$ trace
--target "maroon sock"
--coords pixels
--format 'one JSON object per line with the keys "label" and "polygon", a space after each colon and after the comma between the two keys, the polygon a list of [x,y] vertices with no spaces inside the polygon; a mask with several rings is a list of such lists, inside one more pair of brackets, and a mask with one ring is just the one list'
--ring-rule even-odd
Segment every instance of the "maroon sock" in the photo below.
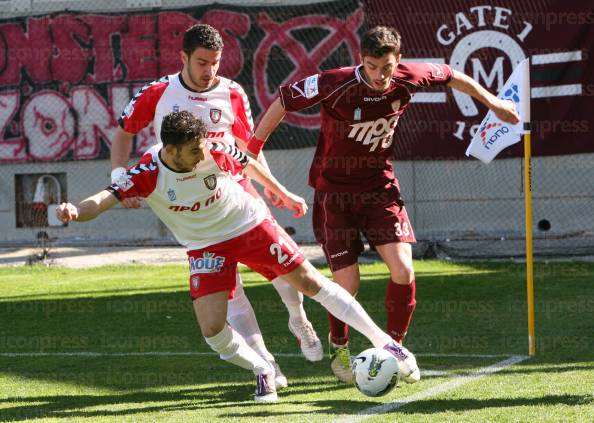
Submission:
{"label": "maroon sock", "polygon": [[327,313],[330,329],[330,341],[336,345],[345,345],[348,341],[348,325],[335,317],[331,313]]}
{"label": "maroon sock", "polygon": [[386,292],[385,305],[387,316],[387,333],[395,340],[401,343],[409,327],[416,305],[415,292],[416,281],[414,280],[408,285],[397,284],[390,280]]}

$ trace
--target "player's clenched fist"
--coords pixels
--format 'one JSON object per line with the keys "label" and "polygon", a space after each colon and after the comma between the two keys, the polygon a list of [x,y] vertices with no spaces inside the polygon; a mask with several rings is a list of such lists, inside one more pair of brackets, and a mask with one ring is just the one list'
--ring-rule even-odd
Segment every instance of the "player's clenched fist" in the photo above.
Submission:
{"label": "player's clenched fist", "polygon": [[492,109],[496,116],[501,120],[507,123],[516,124],[520,121],[520,117],[513,102],[509,100],[499,100],[496,104]]}
{"label": "player's clenched fist", "polygon": [[306,213],[308,208],[306,203],[304,199],[299,196],[289,192],[288,192],[282,196],[281,199],[282,202],[285,207],[294,212],[293,216],[298,218],[303,217]]}
{"label": "player's clenched fist", "polygon": [[58,219],[64,223],[67,223],[73,220],[77,220],[79,214],[78,209],[76,206],[70,203],[62,203],[56,209],[56,215]]}

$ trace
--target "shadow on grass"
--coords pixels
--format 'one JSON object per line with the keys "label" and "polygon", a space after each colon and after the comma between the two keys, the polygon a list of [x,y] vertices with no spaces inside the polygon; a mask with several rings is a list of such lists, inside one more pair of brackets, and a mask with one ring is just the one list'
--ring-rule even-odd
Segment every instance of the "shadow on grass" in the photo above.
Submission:
{"label": "shadow on grass", "polygon": [[[443,412],[459,412],[489,408],[496,408],[551,405],[581,405],[594,403],[594,399],[590,396],[568,395],[547,395],[542,397],[530,398],[515,398],[509,399],[503,398],[483,399],[479,400],[471,399],[455,399],[433,400],[429,399],[416,401],[402,408],[397,412],[405,414],[433,414]],[[330,400],[326,401],[313,401],[309,404],[316,408],[316,412],[331,414],[348,414],[344,406],[352,407],[352,401]],[[285,411],[277,412],[271,409],[244,413],[223,413],[221,417],[233,418],[242,417],[272,417],[293,414],[299,414],[303,412],[290,412]],[[357,408],[358,410],[377,405],[377,403],[371,403],[359,402]],[[397,402],[396,398],[393,402]]]}
{"label": "shadow on grass", "polygon": [[[138,392],[103,395],[56,395],[21,397],[8,397],[0,399],[0,403],[7,405],[15,402],[20,405],[0,409],[0,421],[19,421],[37,418],[68,418],[106,416],[119,416],[158,412],[178,411],[234,409],[248,407],[257,407],[262,405],[253,402],[254,384],[231,384],[220,386],[204,386],[188,389],[175,390],[168,392]],[[311,401],[290,401],[291,394],[306,395],[312,393],[350,389],[354,388],[343,384],[329,383],[326,387],[314,386],[310,383],[302,381],[294,383],[287,389],[278,394],[282,404],[292,403],[297,404],[311,404]],[[106,409],[84,411],[85,408],[104,408]],[[362,406],[373,405],[374,403],[363,402]],[[266,404],[267,408],[274,407],[274,404]],[[346,401],[342,403],[353,405],[351,401]],[[148,406],[149,403],[162,403]]]}

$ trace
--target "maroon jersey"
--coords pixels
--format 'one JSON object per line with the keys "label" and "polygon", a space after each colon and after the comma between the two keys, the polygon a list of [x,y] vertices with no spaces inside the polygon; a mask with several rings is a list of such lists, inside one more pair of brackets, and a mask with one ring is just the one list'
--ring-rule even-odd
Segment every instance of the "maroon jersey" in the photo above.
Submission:
{"label": "maroon jersey", "polygon": [[400,63],[393,74],[389,88],[381,93],[373,90],[362,75],[362,66],[341,68],[323,72],[279,89],[281,101],[286,111],[298,111],[321,102],[321,128],[315,156],[310,170],[309,185],[320,191],[345,191],[354,192],[371,190],[384,186],[395,179],[391,164],[393,136],[398,120],[418,89],[448,83],[453,75],[449,65],[424,63]]}

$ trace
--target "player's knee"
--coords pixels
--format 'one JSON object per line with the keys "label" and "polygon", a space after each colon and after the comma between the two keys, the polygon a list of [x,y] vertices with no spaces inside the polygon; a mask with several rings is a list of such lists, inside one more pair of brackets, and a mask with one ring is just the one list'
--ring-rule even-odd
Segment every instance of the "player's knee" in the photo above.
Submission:
{"label": "player's knee", "polygon": [[233,340],[233,333],[229,326],[225,325],[220,331],[219,331],[209,336],[203,334],[205,340],[212,350],[216,352],[225,360],[225,357],[233,355],[236,350],[236,346]]}
{"label": "player's knee", "polygon": [[200,327],[203,337],[207,338],[214,337],[222,332],[226,326],[226,322],[207,322],[205,323],[200,323]]}
{"label": "player's knee", "polygon": [[410,284],[415,278],[414,274],[414,270],[412,265],[407,265],[403,264],[392,269],[390,269],[391,278],[392,282],[399,284],[404,285]]}

